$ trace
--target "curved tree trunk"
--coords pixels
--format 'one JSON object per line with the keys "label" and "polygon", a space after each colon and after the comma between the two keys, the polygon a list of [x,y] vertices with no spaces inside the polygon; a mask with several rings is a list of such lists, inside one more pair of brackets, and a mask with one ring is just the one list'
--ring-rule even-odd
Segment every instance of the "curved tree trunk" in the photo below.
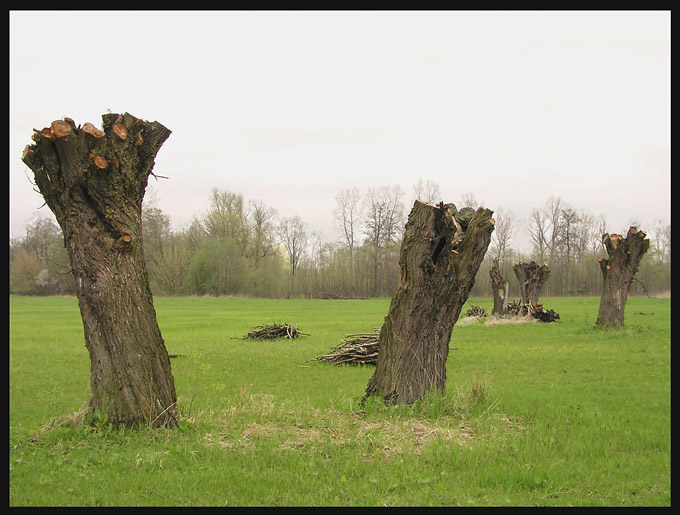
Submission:
{"label": "curved tree trunk", "polygon": [[169,358],[158,326],[143,255],[141,217],[141,203],[157,152],[170,134],[169,130],[157,122],[147,122],[126,113],[103,115],[103,131],[88,123],[79,128],[67,117],[34,134],[35,144],[26,147],[22,159],[34,172],[35,182],[62,229],[76,285],[86,344],[91,360],[91,393],[88,412],[104,412],[109,423],[120,425],[152,424],[158,426],[173,426],[176,420],[176,396]]}
{"label": "curved tree trunk", "polygon": [[540,291],[550,275],[550,269],[547,264],[539,265],[534,260],[529,263],[518,262],[513,265],[513,271],[520,284],[522,299],[523,304],[538,304]]}
{"label": "curved tree trunk", "polygon": [[433,389],[444,390],[446,378],[446,363],[452,330],[474,282],[475,276],[489,244],[494,222],[489,209],[479,208],[470,221],[460,222],[454,217],[458,214],[452,204],[434,206],[416,201],[406,224],[400,255],[401,278],[379,336],[379,351],[375,372],[369,381],[365,396],[381,396],[388,403],[411,404]]}
{"label": "curved tree trunk", "polygon": [[598,258],[603,278],[603,286],[598,316],[596,324],[605,327],[620,327],[624,325],[624,310],[629,289],[640,262],[649,247],[650,243],[643,231],[639,231],[634,227],[630,227],[626,237],[616,234],[604,234],[602,240],[608,254],[609,258]]}
{"label": "curved tree trunk", "polygon": [[500,274],[498,263],[498,259],[494,259],[492,266],[490,270],[491,284],[493,292],[494,305],[492,310],[492,314],[497,315],[502,315],[507,314],[508,310],[509,285],[509,281],[503,278]]}

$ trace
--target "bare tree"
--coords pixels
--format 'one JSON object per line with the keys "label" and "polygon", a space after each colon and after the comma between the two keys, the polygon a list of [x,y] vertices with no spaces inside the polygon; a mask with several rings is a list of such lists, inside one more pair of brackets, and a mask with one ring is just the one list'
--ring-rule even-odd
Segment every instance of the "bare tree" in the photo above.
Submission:
{"label": "bare tree", "polygon": [[203,223],[208,235],[212,237],[228,237],[234,240],[242,250],[246,248],[249,236],[248,223],[247,218],[248,214],[245,208],[243,196],[240,194],[216,188],[213,188],[210,204],[210,208],[204,218]]}
{"label": "bare tree", "polygon": [[385,236],[386,242],[392,242],[397,243],[401,240],[403,233],[405,220],[404,205],[402,199],[404,192],[398,184],[385,191],[383,198],[384,204],[386,207],[386,215]]}
{"label": "bare tree", "polygon": [[61,228],[75,279],[86,344],[91,362],[89,413],[104,412],[110,424],[135,425],[143,423],[170,427],[176,424],[176,396],[169,358],[157,322],[144,259],[141,211],[142,201],[157,152],[171,132],[158,122],[146,122],[126,113],[122,115],[109,113],[103,116],[103,131],[88,123],[81,127],[69,118],[52,122],[51,126],[34,132],[34,144],[26,147],[22,159],[34,173],[35,182]]}
{"label": "bare tree", "polygon": [[559,218],[561,225],[561,245],[565,259],[563,264],[564,274],[564,278],[563,283],[564,291],[568,291],[570,284],[570,278],[572,271],[572,257],[577,247],[578,235],[578,229],[581,219],[576,210],[570,207],[567,207],[561,210]]}
{"label": "bare tree", "polygon": [[334,218],[337,225],[340,230],[345,243],[350,250],[350,255],[352,255],[354,250],[356,234],[359,227],[362,211],[360,194],[357,188],[343,190],[335,196],[337,206],[334,212]]}
{"label": "bare tree", "polygon": [[469,192],[462,195],[461,200],[461,208],[466,207],[471,208],[476,210],[484,204],[477,200],[473,192]]}
{"label": "bare tree", "polygon": [[413,188],[415,200],[418,200],[427,204],[434,205],[442,200],[439,184],[428,179],[424,183],[422,178],[419,178]]}
{"label": "bare tree", "polygon": [[144,201],[142,207],[142,223],[144,239],[144,248],[147,261],[158,267],[162,265],[163,259],[163,245],[169,236],[170,232],[170,220],[169,216],[156,206],[155,201]]}
{"label": "bare tree", "polygon": [[500,264],[504,262],[510,250],[510,243],[514,235],[515,225],[513,217],[511,213],[506,213],[500,209],[494,213],[495,227],[492,237],[492,252],[494,257],[499,260]]}
{"label": "bare tree", "polygon": [[[534,256],[537,261],[547,263],[549,267],[559,271],[561,268],[557,266],[557,262],[562,256],[563,244],[565,240],[565,227],[562,216],[563,210],[567,208],[560,198],[551,196],[542,208],[532,210],[528,225],[530,234],[534,247]],[[556,278],[558,286],[562,286],[562,276],[558,274]]]}
{"label": "bare tree", "polygon": [[355,286],[355,243],[360,223],[362,212],[361,199],[359,191],[357,188],[343,190],[335,196],[337,205],[334,213],[334,217],[336,224],[340,230],[344,241],[349,251],[349,290],[354,292]]}
{"label": "bare tree", "polygon": [[535,209],[532,209],[528,225],[529,233],[534,246],[534,252],[538,260],[542,262],[546,261],[546,257],[548,246],[548,239],[547,235],[548,227],[547,216],[544,209],[533,208]]}
{"label": "bare tree", "polygon": [[652,256],[655,261],[659,263],[670,263],[671,249],[671,228],[670,224],[665,224],[662,220],[658,220],[654,229],[654,235],[652,249]]}
{"label": "bare tree", "polygon": [[309,238],[307,232],[306,225],[298,215],[290,218],[283,218],[280,223],[278,228],[278,232],[280,239],[286,250],[291,268],[291,276],[295,277],[302,259],[309,243]]}
{"label": "bare tree", "polygon": [[366,199],[366,217],[364,226],[366,241],[373,251],[373,294],[378,295],[378,272],[382,249],[388,242],[397,242],[401,237],[403,218],[403,204],[401,200],[403,192],[398,185],[393,187],[384,186],[377,189],[369,189]]}
{"label": "bare tree", "polygon": [[44,259],[48,257],[50,247],[52,247],[52,243],[61,236],[61,231],[51,218],[36,216],[29,221],[25,228],[25,237],[22,244],[24,249],[35,254],[37,258]]}
{"label": "bare tree", "polygon": [[562,214],[564,205],[560,197],[555,197],[551,196],[546,202],[545,207],[546,219],[548,223],[549,231],[547,240],[548,256],[548,263],[552,266],[556,255],[558,254],[559,249],[564,237],[564,226],[562,222]]}
{"label": "bare tree", "polygon": [[259,268],[261,259],[265,258],[275,246],[274,230],[276,222],[277,210],[268,207],[261,201],[249,201],[249,217],[253,228],[252,243],[252,247],[253,261],[255,268]]}

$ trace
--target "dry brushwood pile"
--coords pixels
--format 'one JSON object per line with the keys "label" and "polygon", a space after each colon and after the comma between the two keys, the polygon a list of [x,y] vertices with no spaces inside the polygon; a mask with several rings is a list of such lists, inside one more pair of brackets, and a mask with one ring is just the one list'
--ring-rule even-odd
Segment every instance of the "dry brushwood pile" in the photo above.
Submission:
{"label": "dry brushwood pile", "polygon": [[375,330],[373,333],[366,333],[348,334],[342,344],[332,348],[331,353],[312,359],[315,360],[328,362],[339,366],[345,364],[353,365],[376,364],[379,348],[379,330]]}
{"label": "dry brushwood pile", "polygon": [[508,315],[521,316],[526,316],[528,315],[542,322],[554,322],[560,318],[558,313],[553,310],[545,310],[542,304],[538,304],[534,302],[525,305],[520,301],[518,300],[508,304]]}
{"label": "dry brushwood pile", "polygon": [[538,304],[535,308],[532,316],[542,322],[554,322],[560,318],[558,313],[551,309],[549,310],[545,310],[542,305]]}
{"label": "dry brushwood pile", "polygon": [[465,316],[468,317],[486,317],[488,314],[486,310],[482,307],[478,306],[472,306],[472,308],[467,311]]}
{"label": "dry brushwood pile", "polygon": [[273,324],[271,325],[265,325],[257,326],[244,337],[244,339],[258,339],[262,340],[277,339],[297,339],[306,334],[300,332],[297,328],[287,324]]}

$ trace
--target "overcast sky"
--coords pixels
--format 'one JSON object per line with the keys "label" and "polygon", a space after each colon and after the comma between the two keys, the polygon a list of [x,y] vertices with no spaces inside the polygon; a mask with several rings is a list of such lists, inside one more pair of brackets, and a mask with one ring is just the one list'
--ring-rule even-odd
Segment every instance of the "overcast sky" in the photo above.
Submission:
{"label": "overcast sky", "polygon": [[659,220],[670,223],[670,11],[10,11],[10,108],[9,191],[10,237],[22,236],[26,223],[38,213],[51,216],[31,183],[32,173],[19,159],[33,132],[65,116],[101,127],[102,116],[107,110],[161,123],[173,132],[158,152],[154,172],[169,178],[149,181],[157,206],[170,216],[173,227],[178,230],[206,211],[212,187],[243,194],[245,200],[260,200],[286,218],[296,214],[329,242],[340,238],[333,225],[334,196],[343,189],[400,185],[409,211],[417,178],[438,183],[444,201],[457,203],[469,193],[490,209],[510,213],[520,222],[554,195],[574,208],[606,217],[609,232],[622,232],[633,218],[650,228]]}

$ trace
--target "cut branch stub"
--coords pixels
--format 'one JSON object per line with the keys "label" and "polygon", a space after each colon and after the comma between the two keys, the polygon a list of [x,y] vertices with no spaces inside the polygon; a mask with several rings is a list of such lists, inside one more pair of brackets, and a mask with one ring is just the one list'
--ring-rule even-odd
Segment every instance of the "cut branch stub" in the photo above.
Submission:
{"label": "cut branch stub", "polygon": [[50,128],[43,128],[42,130],[38,131],[36,129],[36,133],[47,139],[52,140],[56,139],[55,138]]}
{"label": "cut branch stub", "polygon": [[441,203],[436,207],[416,200],[408,218],[400,251],[401,280],[393,297],[379,337],[379,350],[375,372],[368,384],[365,396],[379,396],[389,403],[409,404],[424,397],[432,389],[444,390],[446,377],[446,362],[452,330],[474,282],[474,278],[487,250],[494,224],[491,210],[480,208],[466,222],[466,230],[456,221],[448,205]]}
{"label": "cut branch stub", "polygon": [[119,252],[124,252],[132,250],[133,247],[132,242],[132,238],[129,234],[125,234],[119,238],[115,243],[113,248]]}
{"label": "cut branch stub", "polygon": [[114,133],[118,138],[122,140],[126,140],[128,134],[127,130],[123,124],[119,123],[114,123],[112,127],[112,129]]}
{"label": "cut branch stub", "polygon": [[108,166],[108,162],[105,158],[101,156],[95,155],[94,158],[94,162],[95,166],[100,169],[104,169]]}
{"label": "cut branch stub", "polygon": [[55,138],[61,138],[68,137],[72,132],[72,125],[66,121],[61,120],[57,120],[52,122],[50,129],[50,131]]}
{"label": "cut branch stub", "polygon": [[98,139],[102,138],[105,134],[103,131],[97,128],[91,123],[87,122],[87,123],[83,124],[82,129],[83,131],[97,139]]}

